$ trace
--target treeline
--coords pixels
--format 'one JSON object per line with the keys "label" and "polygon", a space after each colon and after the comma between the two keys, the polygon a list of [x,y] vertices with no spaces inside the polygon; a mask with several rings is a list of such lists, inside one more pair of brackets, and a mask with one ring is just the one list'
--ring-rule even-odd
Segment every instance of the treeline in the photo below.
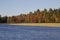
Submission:
{"label": "treeline", "polygon": [[0,23],[7,23],[7,16],[1,17],[1,14],[0,16]]}
{"label": "treeline", "polygon": [[8,17],[6,16],[1,18],[0,16],[0,22],[6,23],[4,22],[9,23],[60,23],[60,8],[56,9],[54,9],[50,8],[49,10],[45,9],[42,11],[41,12],[38,8],[36,11],[27,13],[28,14],[21,14],[17,16]]}

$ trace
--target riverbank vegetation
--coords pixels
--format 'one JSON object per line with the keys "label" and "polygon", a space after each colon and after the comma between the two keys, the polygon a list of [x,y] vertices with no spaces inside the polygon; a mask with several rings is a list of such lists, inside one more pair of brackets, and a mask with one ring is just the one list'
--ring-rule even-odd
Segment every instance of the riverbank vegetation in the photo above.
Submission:
{"label": "riverbank vegetation", "polygon": [[41,11],[38,9],[36,11],[27,13],[28,14],[22,14],[15,16],[10,17],[4,16],[6,17],[1,17],[1,14],[0,17],[0,23],[60,23],[60,8],[56,9],[54,9],[50,8],[49,10],[45,9]]}

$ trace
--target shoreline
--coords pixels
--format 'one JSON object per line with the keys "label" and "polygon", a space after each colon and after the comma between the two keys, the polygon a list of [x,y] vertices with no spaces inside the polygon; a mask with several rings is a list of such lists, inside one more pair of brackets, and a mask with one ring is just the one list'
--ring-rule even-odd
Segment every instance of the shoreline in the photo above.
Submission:
{"label": "shoreline", "polygon": [[60,27],[60,23],[12,23],[8,25],[14,25],[25,26],[42,26],[53,27]]}

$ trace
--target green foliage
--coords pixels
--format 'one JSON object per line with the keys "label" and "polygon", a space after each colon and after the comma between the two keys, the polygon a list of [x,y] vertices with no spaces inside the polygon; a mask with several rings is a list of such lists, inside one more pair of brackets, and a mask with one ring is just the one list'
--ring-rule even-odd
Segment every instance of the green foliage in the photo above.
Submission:
{"label": "green foliage", "polygon": [[3,17],[0,17],[0,23],[7,23],[7,16]]}

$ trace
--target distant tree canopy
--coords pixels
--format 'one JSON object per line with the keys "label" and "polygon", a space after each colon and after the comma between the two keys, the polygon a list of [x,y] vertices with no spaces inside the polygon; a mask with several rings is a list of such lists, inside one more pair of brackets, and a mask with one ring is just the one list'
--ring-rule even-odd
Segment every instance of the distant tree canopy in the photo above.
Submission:
{"label": "distant tree canopy", "polygon": [[0,16],[0,23],[7,23],[7,16],[1,17],[1,14]]}
{"label": "distant tree canopy", "polygon": [[60,8],[56,9],[54,9],[50,8],[49,10],[45,9],[42,11],[41,11],[38,9],[32,13],[32,12],[27,13],[29,14],[21,14],[16,16],[8,17],[7,16],[1,17],[1,14],[0,17],[0,23],[60,23]]}

